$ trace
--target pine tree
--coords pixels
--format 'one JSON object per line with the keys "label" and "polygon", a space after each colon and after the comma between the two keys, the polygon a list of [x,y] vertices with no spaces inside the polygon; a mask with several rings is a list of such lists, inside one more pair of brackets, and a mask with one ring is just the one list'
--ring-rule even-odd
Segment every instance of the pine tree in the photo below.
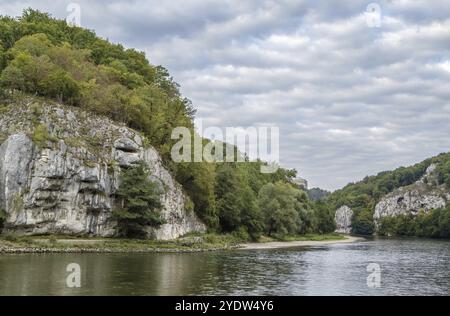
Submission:
{"label": "pine tree", "polygon": [[163,222],[158,211],[161,206],[160,199],[161,192],[157,184],[149,179],[149,172],[143,162],[133,167],[124,170],[121,176],[121,181],[119,189],[116,194],[118,198],[120,206],[114,212],[114,216],[118,221],[120,234],[126,237],[133,237],[142,238],[146,237],[145,228],[147,226],[159,227]]}

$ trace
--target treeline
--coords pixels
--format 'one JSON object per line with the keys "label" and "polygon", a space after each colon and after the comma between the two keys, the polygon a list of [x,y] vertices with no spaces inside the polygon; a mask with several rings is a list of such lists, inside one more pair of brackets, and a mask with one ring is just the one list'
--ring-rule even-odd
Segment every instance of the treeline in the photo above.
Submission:
{"label": "treeline", "polygon": [[295,172],[280,169],[274,174],[260,174],[261,162],[258,163],[231,164],[229,163],[217,164],[216,173],[216,184],[215,191],[217,212],[221,229],[225,232],[236,231],[244,235],[248,233],[253,239],[264,233],[269,236],[302,234],[311,233],[327,233],[335,230],[334,213],[323,203],[315,203],[310,201],[306,193],[295,186],[291,180],[295,176]]}
{"label": "treeline", "polygon": [[444,208],[432,210],[426,213],[422,211],[416,216],[410,214],[408,215],[401,215],[393,217],[386,217],[382,219],[379,225],[378,234],[385,236],[412,236],[438,238],[450,238],[450,205],[448,205]]}
{"label": "treeline", "polygon": [[[0,84],[2,88],[0,96],[5,101],[17,91],[49,98],[96,113],[126,124],[130,127],[139,130],[160,153],[165,163],[192,200],[192,207],[212,231],[231,232],[256,239],[260,234],[277,235],[316,232],[330,232],[334,230],[333,212],[325,203],[312,203],[305,193],[291,183],[296,174],[295,170],[279,169],[275,174],[260,174],[260,168],[265,162],[258,161],[233,164],[225,163],[173,163],[170,157],[170,151],[175,142],[171,137],[172,129],[179,126],[188,127],[194,135],[194,118],[195,110],[191,102],[180,94],[179,87],[164,67],[151,65],[143,53],[114,44],[98,37],[92,31],[67,25],[65,21],[55,19],[46,14],[28,8],[20,18],[0,17]],[[127,209],[116,215],[125,221],[130,215]],[[142,214],[142,210],[130,204],[130,209]],[[138,224],[146,220],[141,216]]]}
{"label": "treeline", "polygon": [[[356,183],[352,183],[343,188],[332,193],[326,200],[328,205],[335,210],[343,205],[349,206],[354,212],[354,217],[352,223],[353,233],[369,235],[374,233],[375,227],[373,220],[373,215],[375,207],[382,197],[398,188],[410,185],[422,178],[430,164],[436,164],[437,168],[435,172],[435,183],[429,183],[432,185],[446,185],[450,190],[450,153],[444,153],[435,157],[427,159],[422,162],[410,167],[402,167],[395,170],[382,172],[375,176],[367,177],[360,182]],[[439,226],[435,220],[430,221],[430,218],[436,218],[437,214],[442,214],[447,213],[448,209],[436,210],[425,215],[416,217],[410,216],[405,216],[385,218],[379,234],[424,236],[433,237],[441,236],[446,236],[445,230],[441,233],[441,229],[435,227],[445,227],[442,221],[449,218],[444,216]]]}
{"label": "treeline", "polygon": [[314,201],[319,201],[324,199],[330,195],[332,193],[328,191],[318,188],[311,188],[313,189],[308,189],[307,192],[309,198]]}

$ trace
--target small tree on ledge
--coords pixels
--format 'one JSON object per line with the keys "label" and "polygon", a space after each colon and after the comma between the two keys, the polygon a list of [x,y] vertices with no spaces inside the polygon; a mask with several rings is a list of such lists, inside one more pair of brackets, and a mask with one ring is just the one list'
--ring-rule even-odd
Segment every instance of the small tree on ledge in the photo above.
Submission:
{"label": "small tree on ledge", "polygon": [[142,162],[137,165],[122,171],[120,186],[116,194],[120,205],[117,209],[113,211],[113,216],[118,222],[119,230],[119,234],[124,237],[141,238],[146,238],[145,227],[148,226],[158,227],[164,223],[160,216],[159,209],[161,207],[160,198],[161,193],[158,185],[149,178],[150,174],[145,164]]}

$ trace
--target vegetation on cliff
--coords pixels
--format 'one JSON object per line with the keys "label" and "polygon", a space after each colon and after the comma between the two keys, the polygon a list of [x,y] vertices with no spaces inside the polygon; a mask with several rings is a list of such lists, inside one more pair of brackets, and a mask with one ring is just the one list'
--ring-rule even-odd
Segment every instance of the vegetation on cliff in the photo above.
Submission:
{"label": "vegetation on cliff", "polygon": [[[428,167],[432,164],[436,164],[436,186],[444,186],[450,190],[450,153],[444,153],[435,157],[427,159],[422,162],[409,167],[402,167],[395,170],[382,172],[375,176],[366,177],[360,182],[349,184],[345,187],[332,193],[326,200],[328,205],[333,209],[337,209],[341,206],[346,205],[351,208],[354,212],[352,223],[352,233],[369,235],[375,232],[375,227],[373,221],[373,215],[376,205],[382,197],[398,188],[412,185],[423,177]],[[383,218],[378,233],[384,235],[400,235],[434,237],[448,237],[448,228],[450,225],[450,207],[433,210],[426,214],[422,212],[417,217],[412,215],[403,215],[396,217],[391,217]],[[429,180],[424,178],[425,182]]]}
{"label": "vegetation on cliff", "polygon": [[[141,132],[160,153],[166,165],[190,197],[195,211],[213,232],[232,233],[243,238],[257,239],[260,235],[282,236],[287,234],[326,233],[334,230],[332,210],[328,205],[311,202],[305,193],[297,188],[291,180],[297,175],[295,170],[280,169],[272,174],[261,174],[260,169],[265,163],[261,161],[238,163],[174,163],[170,158],[170,151],[176,140],[171,140],[171,132],[176,127],[185,126],[195,135],[193,122],[195,110],[191,102],[181,95],[178,85],[164,67],[151,65],[143,53],[114,44],[98,37],[92,31],[67,25],[65,21],[54,19],[47,14],[28,9],[18,18],[0,17],[0,96],[3,103],[10,103],[18,94],[23,93],[41,96],[111,118]],[[155,207],[152,190],[142,190],[137,194],[130,185],[119,192],[124,199],[124,208],[115,215],[128,227],[132,224],[140,226],[149,219],[155,226],[159,223],[158,219],[143,210],[151,210]],[[45,143],[48,139],[45,128],[41,126],[35,126],[35,143]],[[148,187],[146,183],[139,183],[138,187]]]}
{"label": "vegetation on cliff", "polygon": [[436,209],[432,210],[427,213],[422,211],[417,215],[405,214],[393,217],[386,217],[381,220],[380,226],[378,232],[380,235],[387,236],[413,236],[439,238],[450,238],[450,205],[447,205],[446,208]]}
{"label": "vegetation on cliff", "polygon": [[158,226],[164,223],[160,216],[158,209],[161,205],[160,200],[161,189],[158,184],[150,180],[150,174],[143,162],[136,166],[128,168],[122,171],[119,190],[115,193],[120,202],[121,207],[115,210],[113,216],[118,220],[120,233],[121,236],[130,237],[146,237],[145,227],[150,226]]}
{"label": "vegetation on cliff", "polygon": [[0,209],[0,231],[3,227],[3,225],[5,218],[6,220],[6,212],[2,209]]}

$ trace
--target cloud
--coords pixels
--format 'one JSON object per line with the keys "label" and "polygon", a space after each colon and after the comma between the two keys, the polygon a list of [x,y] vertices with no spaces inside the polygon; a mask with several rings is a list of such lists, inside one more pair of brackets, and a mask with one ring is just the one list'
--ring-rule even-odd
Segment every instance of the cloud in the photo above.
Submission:
{"label": "cloud", "polygon": [[[370,174],[417,162],[450,149],[450,112],[450,9],[437,2],[392,0],[379,2],[382,15],[380,28],[370,28],[367,23],[366,9],[369,2],[307,1],[284,0],[280,1],[208,1],[196,0],[158,1],[148,0],[95,2],[80,0],[83,25],[116,42],[144,50],[152,63],[165,65],[181,85],[183,93],[192,100],[204,125],[224,127],[274,125],[279,126],[281,135],[281,161],[285,166],[294,168],[314,186],[335,189]],[[9,0],[0,2],[0,13],[19,15],[22,9],[31,6],[65,18],[67,2]]]}

